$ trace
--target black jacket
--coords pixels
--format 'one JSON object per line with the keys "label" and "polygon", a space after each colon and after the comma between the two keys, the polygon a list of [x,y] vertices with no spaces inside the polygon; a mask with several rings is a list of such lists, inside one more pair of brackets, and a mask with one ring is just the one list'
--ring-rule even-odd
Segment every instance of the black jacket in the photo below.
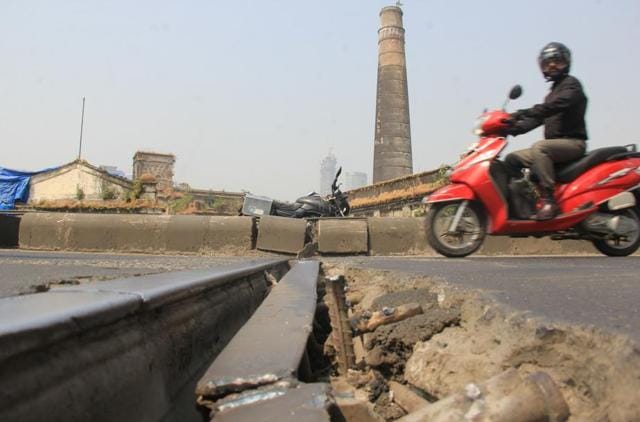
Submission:
{"label": "black jacket", "polygon": [[535,105],[528,109],[518,110],[515,114],[515,122],[509,133],[516,135],[528,132],[543,124],[545,128],[544,134],[546,139],[566,138],[588,140],[584,116],[588,101],[581,84],[575,77],[568,75],[553,83],[550,93],[546,97],[544,103]]}

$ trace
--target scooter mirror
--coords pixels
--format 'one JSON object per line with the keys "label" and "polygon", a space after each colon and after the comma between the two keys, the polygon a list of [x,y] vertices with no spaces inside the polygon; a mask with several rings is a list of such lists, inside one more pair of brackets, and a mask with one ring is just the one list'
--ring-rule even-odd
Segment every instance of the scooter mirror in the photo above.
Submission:
{"label": "scooter mirror", "polygon": [[517,85],[513,86],[509,93],[509,99],[514,100],[520,97],[521,96],[523,91],[521,86],[520,85]]}
{"label": "scooter mirror", "polygon": [[335,178],[337,179],[341,173],[342,169],[342,167],[339,167],[339,168],[336,174]]}

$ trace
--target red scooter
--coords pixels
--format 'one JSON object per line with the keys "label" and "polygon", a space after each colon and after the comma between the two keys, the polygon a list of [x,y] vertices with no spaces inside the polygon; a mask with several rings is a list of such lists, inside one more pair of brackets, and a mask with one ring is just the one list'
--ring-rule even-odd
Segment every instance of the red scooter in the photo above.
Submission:
{"label": "red scooter", "polygon": [[[556,166],[556,185],[554,194],[561,213],[551,220],[539,221],[529,219],[539,204],[532,173],[514,180],[498,156],[507,144],[507,139],[502,135],[511,121],[503,109],[485,112],[478,121],[475,133],[481,137],[452,169],[449,178],[450,184],[434,192],[423,200],[428,206],[427,218],[429,243],[440,254],[450,257],[462,257],[472,254],[483,244],[485,234],[515,237],[548,236],[555,240],[580,239],[591,241],[598,250],[607,256],[626,256],[635,252],[640,245],[640,210],[636,204],[640,198],[640,154],[634,145],[600,148],[592,151],[576,161]],[[517,99],[523,90],[517,85],[510,92],[509,99]]]}

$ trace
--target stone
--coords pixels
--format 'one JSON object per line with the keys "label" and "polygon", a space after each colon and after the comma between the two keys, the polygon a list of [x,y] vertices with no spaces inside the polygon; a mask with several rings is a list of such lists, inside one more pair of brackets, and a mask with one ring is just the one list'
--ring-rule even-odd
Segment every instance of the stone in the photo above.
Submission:
{"label": "stone", "polygon": [[406,386],[394,381],[389,381],[389,387],[393,395],[393,401],[399,405],[404,410],[408,413],[413,412],[425,406],[430,404],[430,403]]}

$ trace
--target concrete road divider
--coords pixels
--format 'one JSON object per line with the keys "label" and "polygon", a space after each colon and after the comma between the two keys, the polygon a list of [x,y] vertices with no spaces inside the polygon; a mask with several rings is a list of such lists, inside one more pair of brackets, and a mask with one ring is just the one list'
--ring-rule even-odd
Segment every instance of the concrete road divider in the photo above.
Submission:
{"label": "concrete road divider", "polygon": [[197,412],[193,393],[197,380],[215,357],[249,318],[262,301],[268,290],[267,272],[278,280],[288,269],[287,260],[258,259],[240,264],[232,264],[213,269],[168,273],[57,288],[45,293],[0,298],[0,420],[29,422],[46,420],[83,421],[156,421],[163,420],[202,421],[202,415]]}
{"label": "concrete road divider", "polygon": [[258,222],[257,248],[261,250],[280,252],[295,254],[302,250],[305,244],[307,229],[307,220],[273,216],[263,216]]}
{"label": "concrete road divider", "polygon": [[[19,247],[26,249],[160,253],[209,253],[233,255],[242,255],[253,249],[303,256],[310,256],[317,252],[321,254],[416,255],[437,255],[427,243],[425,218],[419,217],[323,218],[308,220],[270,216],[266,216],[257,221],[252,217],[236,216],[138,215],[55,213],[26,213],[21,218],[19,226],[14,221],[0,220],[0,233],[6,241],[4,246],[15,246],[15,233],[19,232]],[[548,238],[513,238],[498,236],[487,236],[477,255],[504,255],[587,254],[597,253],[590,242],[573,240],[553,241]]]}
{"label": "concrete road divider", "polygon": [[382,218],[368,218],[369,242],[369,255],[392,255],[396,254],[409,255],[417,254],[434,253],[427,243],[426,230],[426,222],[424,217],[415,218],[413,217],[386,217]]}
{"label": "concrete road divider", "polygon": [[209,251],[239,253],[253,249],[253,218],[249,217],[141,215],[92,214],[54,213],[29,213],[24,216],[20,228],[20,247],[28,249],[95,251],[154,252],[196,252]]}
{"label": "concrete road divider", "polygon": [[54,250],[63,249],[65,236],[64,232],[65,226],[65,219],[70,218],[71,214],[59,213],[29,213],[22,216],[19,232],[19,244],[20,248],[31,249],[39,249]]}
{"label": "concrete road divider", "polygon": [[199,252],[203,245],[208,229],[208,219],[200,216],[184,215],[177,215],[171,217],[168,223],[166,235],[166,250],[180,252]]}
{"label": "concrete road divider", "polygon": [[317,222],[317,232],[318,252],[326,254],[359,254],[368,252],[368,231],[366,219],[346,218],[337,218],[335,219],[319,219]]}
{"label": "concrete road divider", "polygon": [[205,218],[207,222],[207,228],[201,248],[201,252],[223,252],[227,254],[243,254],[255,248],[255,219],[251,217],[210,216]]}

